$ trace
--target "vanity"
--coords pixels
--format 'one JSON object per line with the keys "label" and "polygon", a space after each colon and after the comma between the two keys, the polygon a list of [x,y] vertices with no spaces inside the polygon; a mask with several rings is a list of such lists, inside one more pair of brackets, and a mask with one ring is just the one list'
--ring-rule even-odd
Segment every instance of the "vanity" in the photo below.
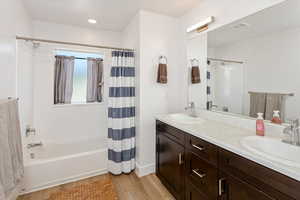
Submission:
{"label": "vanity", "polygon": [[[186,38],[188,84],[187,97],[189,105],[186,109],[192,111],[188,114],[172,114],[156,117],[156,174],[161,181],[174,196],[177,200],[300,200],[300,125],[299,121],[300,101],[299,73],[300,27],[299,15],[300,1],[294,0],[288,0],[220,27],[208,27],[191,32],[187,31]],[[256,119],[260,115],[266,121],[259,121],[259,131],[264,137],[256,136]],[[194,77],[193,70],[198,68],[201,81],[196,83],[191,81]]]}
{"label": "vanity", "polygon": [[[156,124],[156,174],[161,181],[177,200],[184,200],[272,200],[276,199],[281,200],[291,200],[300,199],[300,168],[290,166],[277,162],[258,154],[254,153],[243,146],[243,142],[248,144],[253,140],[256,142],[265,138],[256,137],[254,132],[244,129],[232,126],[221,122],[200,118],[194,118],[184,114],[175,114],[157,117]],[[282,142],[274,138],[266,137],[266,139]]]}

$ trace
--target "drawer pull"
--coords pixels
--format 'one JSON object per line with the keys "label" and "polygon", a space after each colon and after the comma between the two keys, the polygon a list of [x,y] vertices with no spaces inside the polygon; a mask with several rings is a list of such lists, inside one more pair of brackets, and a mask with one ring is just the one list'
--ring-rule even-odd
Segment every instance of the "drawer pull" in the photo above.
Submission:
{"label": "drawer pull", "polygon": [[183,163],[183,157],[182,153],[179,153],[178,157],[179,163],[179,165],[182,165]]}
{"label": "drawer pull", "polygon": [[193,169],[195,170],[192,170],[192,172],[202,179],[203,178],[207,175],[204,173],[202,173],[202,174],[198,172],[201,170],[197,169]]}
{"label": "drawer pull", "polygon": [[220,178],[218,182],[219,182],[218,190],[219,196],[223,196],[222,195],[224,192],[224,187],[223,183],[225,180],[225,178],[221,178],[221,180]]}
{"label": "drawer pull", "polygon": [[205,149],[206,148],[193,144],[192,145],[193,147],[201,151],[204,151]]}

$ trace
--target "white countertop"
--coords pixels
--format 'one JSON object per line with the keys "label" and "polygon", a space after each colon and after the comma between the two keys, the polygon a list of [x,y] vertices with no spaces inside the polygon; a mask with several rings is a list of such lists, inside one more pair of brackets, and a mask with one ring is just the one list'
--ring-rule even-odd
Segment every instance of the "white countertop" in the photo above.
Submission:
{"label": "white countertop", "polygon": [[[271,160],[269,160],[265,157],[256,154],[249,151],[241,145],[240,141],[244,138],[250,136],[255,136],[255,128],[252,132],[251,130],[233,126],[223,122],[206,119],[202,118],[204,122],[187,124],[173,118],[169,115],[162,115],[155,118],[163,122],[179,129],[213,144],[232,152],[257,163],[281,173],[296,180],[300,181],[300,168],[288,166],[278,162]],[[279,137],[274,136],[273,138],[279,139]]]}

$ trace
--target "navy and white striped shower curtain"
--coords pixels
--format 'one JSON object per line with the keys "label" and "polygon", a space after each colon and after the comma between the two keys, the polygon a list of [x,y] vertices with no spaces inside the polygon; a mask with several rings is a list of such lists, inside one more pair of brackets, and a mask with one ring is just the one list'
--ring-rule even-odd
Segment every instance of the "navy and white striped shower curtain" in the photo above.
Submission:
{"label": "navy and white striped shower curtain", "polygon": [[135,167],[135,131],[136,133],[135,124],[135,76],[134,53],[135,52],[114,51],[112,53],[112,62],[110,78],[108,109],[109,126],[108,127],[108,171],[113,174],[130,173]]}

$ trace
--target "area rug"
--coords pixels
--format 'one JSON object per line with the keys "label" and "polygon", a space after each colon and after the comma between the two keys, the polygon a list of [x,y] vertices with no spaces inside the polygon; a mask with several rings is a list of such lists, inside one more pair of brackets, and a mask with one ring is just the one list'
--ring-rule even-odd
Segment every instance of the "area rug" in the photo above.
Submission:
{"label": "area rug", "polygon": [[104,176],[97,180],[96,180],[88,182],[84,182],[76,184],[73,185],[75,186],[63,188],[56,192],[51,194],[49,200],[116,200],[118,199],[116,191],[111,178],[110,176]]}

